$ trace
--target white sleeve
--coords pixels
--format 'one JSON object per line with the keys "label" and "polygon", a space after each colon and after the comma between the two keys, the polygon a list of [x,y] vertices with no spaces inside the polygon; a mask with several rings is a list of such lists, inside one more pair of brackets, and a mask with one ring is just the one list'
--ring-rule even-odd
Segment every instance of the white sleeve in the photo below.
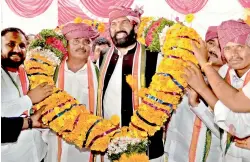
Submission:
{"label": "white sleeve", "polygon": [[235,134],[234,135],[239,138],[244,138],[250,136],[250,113],[236,113],[232,111],[227,107],[220,101],[217,101],[217,102],[214,108],[215,122],[219,127],[228,132],[229,132],[229,127],[230,125],[234,126],[235,130]]}
{"label": "white sleeve", "polygon": [[1,110],[2,108],[1,113],[2,113],[1,116],[8,117],[14,117],[19,116],[23,114],[23,112],[28,111],[32,108],[32,102],[30,98],[26,95],[24,96],[23,96],[14,100],[7,101],[5,102],[1,102]]}
{"label": "white sleeve", "polygon": [[243,87],[242,90],[246,97],[248,97],[250,100],[250,83],[249,81],[246,85],[246,86]]}
{"label": "white sleeve", "polygon": [[214,119],[214,115],[209,108],[210,107],[207,107],[201,100],[199,104],[197,107],[191,107],[191,111],[193,111],[202,121],[212,132],[216,137],[220,138],[220,136],[219,127],[215,124]]}

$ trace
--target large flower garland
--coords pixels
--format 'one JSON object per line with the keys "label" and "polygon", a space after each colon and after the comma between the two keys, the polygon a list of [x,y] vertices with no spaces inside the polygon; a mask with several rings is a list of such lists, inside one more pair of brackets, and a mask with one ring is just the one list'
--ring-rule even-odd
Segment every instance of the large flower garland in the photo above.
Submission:
{"label": "large flower garland", "polygon": [[[198,63],[192,51],[191,45],[191,41],[198,43],[199,36],[195,30],[191,28],[185,26],[179,23],[177,23],[170,27],[165,34],[165,41],[162,48],[162,52],[164,57],[157,69],[156,73],[153,77],[149,88],[145,88],[140,90],[140,96],[142,101],[137,110],[132,117],[129,129],[134,131],[138,131],[141,137],[145,137],[145,133],[150,136],[154,135],[155,132],[159,130],[170,116],[172,111],[175,109],[180,102],[182,98],[184,90],[187,86],[187,83],[181,76],[183,73],[186,66],[186,61],[191,61],[198,65]],[[130,85],[133,85],[133,80],[130,75],[126,78]],[[147,34],[151,29],[147,29]]]}
{"label": "large flower garland", "polygon": [[[164,57],[157,69],[156,73],[153,77],[149,88],[140,89],[141,103],[132,117],[129,129],[125,127],[118,131],[120,118],[114,115],[109,121],[90,114],[83,105],[82,105],[75,99],[64,91],[54,87],[54,93],[39,104],[35,105],[34,109],[44,108],[42,121],[67,141],[76,145],[80,148],[85,147],[92,150],[105,152],[111,140],[121,139],[125,137],[131,137],[132,143],[134,138],[140,138],[143,142],[148,136],[151,136],[162,127],[165,122],[170,116],[171,112],[175,109],[180,102],[185,88],[187,84],[185,80],[181,76],[188,60],[198,64],[196,59],[193,54],[190,43],[192,41],[198,42],[199,36],[194,29],[190,28],[178,23],[170,27],[169,21],[165,19],[156,20],[152,18],[148,18],[143,25],[139,27],[141,41],[144,42],[148,32],[152,33],[151,42],[156,42],[157,46],[154,50],[162,50]],[[31,45],[25,63],[25,67],[30,83],[30,88],[32,89],[44,82],[51,84],[55,84],[53,77],[57,70],[56,70],[65,54],[66,41],[64,37],[52,30],[44,30],[38,34],[37,38]],[[112,160],[119,162],[133,161],[148,161],[145,151],[146,146],[144,143],[141,151],[132,151],[128,152],[124,151],[117,158]],[[131,85],[133,85],[133,77],[128,76]],[[158,22],[156,26],[151,24]],[[114,151],[112,156],[116,156]],[[131,148],[126,149],[131,151]],[[152,26],[154,30],[150,29]]]}
{"label": "large flower garland", "polygon": [[[113,116],[110,121],[90,114],[86,109],[84,105],[82,105],[75,99],[64,91],[57,88],[54,88],[53,94],[32,108],[37,109],[44,108],[42,115],[43,115],[42,120],[44,124],[49,125],[50,128],[61,136],[67,141],[76,145],[80,148],[84,147],[89,148],[92,150],[104,152],[107,148],[111,137],[116,132],[119,127],[119,116]],[[51,85],[55,84],[53,78],[57,68],[67,51],[66,50],[67,41],[65,40],[64,36],[57,33],[53,30],[44,29],[39,33],[36,40],[31,43],[25,63],[25,67],[30,83],[30,89],[37,87],[40,83],[46,82]]]}

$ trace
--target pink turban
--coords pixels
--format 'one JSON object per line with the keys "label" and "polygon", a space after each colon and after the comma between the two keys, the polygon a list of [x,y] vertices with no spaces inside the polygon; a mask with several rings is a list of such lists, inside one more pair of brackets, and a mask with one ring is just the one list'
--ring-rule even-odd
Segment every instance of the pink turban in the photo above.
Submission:
{"label": "pink turban", "polygon": [[210,39],[218,38],[217,30],[217,26],[210,26],[207,31],[205,38],[205,41],[212,40]]}
{"label": "pink turban", "polygon": [[99,34],[95,29],[88,25],[84,23],[69,23],[67,24],[63,27],[62,32],[66,38],[68,40],[76,38],[88,38],[93,39],[98,37],[99,35]]}
{"label": "pink turban", "polygon": [[218,27],[218,36],[221,48],[223,49],[229,41],[230,42],[237,43],[250,46],[250,26],[242,21],[230,20],[226,21],[225,21],[219,26]]}
{"label": "pink turban", "polygon": [[132,20],[138,23],[140,23],[140,18],[143,13],[143,12],[142,8],[138,8],[138,7],[134,10],[130,9],[132,8],[127,8],[123,6],[113,6],[108,9],[110,10],[109,17],[109,23],[110,23],[115,19],[122,17],[127,17],[131,22]]}

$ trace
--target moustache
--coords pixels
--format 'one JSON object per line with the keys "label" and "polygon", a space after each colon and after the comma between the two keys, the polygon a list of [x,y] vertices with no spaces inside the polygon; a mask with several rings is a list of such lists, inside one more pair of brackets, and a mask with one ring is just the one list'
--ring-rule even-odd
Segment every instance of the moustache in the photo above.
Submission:
{"label": "moustache", "polygon": [[127,35],[129,34],[125,31],[118,31],[120,32],[116,32],[114,37],[118,37],[116,36],[121,33],[125,33]]}
{"label": "moustache", "polygon": [[218,57],[217,55],[216,52],[213,51],[209,51],[209,54],[215,56],[217,59]]}
{"label": "moustache", "polygon": [[239,61],[244,60],[242,58],[238,57],[237,58],[233,58],[229,59],[229,63],[231,61]]}
{"label": "moustache", "polygon": [[10,52],[8,55],[8,57],[10,57],[14,55],[16,55],[22,58],[23,56],[23,54],[15,52]]}
{"label": "moustache", "polygon": [[88,51],[84,48],[79,48],[75,50],[77,51],[76,52],[80,51],[84,52]]}

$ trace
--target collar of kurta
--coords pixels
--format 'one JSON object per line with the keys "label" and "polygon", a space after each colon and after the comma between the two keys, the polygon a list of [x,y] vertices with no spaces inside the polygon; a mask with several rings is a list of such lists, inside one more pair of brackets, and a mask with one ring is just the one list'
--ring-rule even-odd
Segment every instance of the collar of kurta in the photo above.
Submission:
{"label": "collar of kurta", "polygon": [[[77,73],[82,73],[86,71],[87,67],[87,61],[86,64],[80,69],[75,73]],[[73,73],[75,72],[73,72],[68,68],[67,59],[66,62],[64,66],[65,70],[66,71],[72,73]]]}
{"label": "collar of kurta", "polygon": [[[136,49],[137,45],[137,43],[133,46],[135,47],[133,47],[126,52],[126,54],[123,54],[123,56],[126,55],[131,54],[135,54]],[[117,49],[119,48],[115,47],[114,53],[118,54],[120,57],[122,55],[121,52]]]}

